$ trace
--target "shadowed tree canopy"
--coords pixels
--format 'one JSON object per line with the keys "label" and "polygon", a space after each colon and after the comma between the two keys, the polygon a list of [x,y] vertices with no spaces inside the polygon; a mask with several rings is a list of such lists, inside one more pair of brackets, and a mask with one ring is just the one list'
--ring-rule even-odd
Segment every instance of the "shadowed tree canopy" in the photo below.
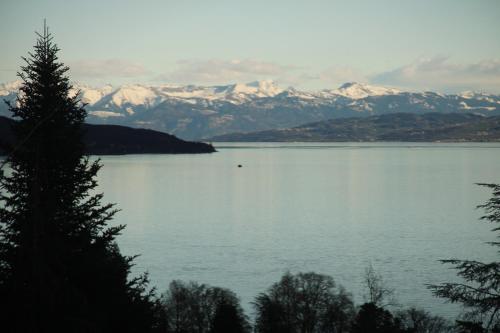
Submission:
{"label": "shadowed tree canopy", "polygon": [[441,317],[433,315],[424,310],[412,307],[408,309],[398,311],[396,314],[396,320],[399,324],[402,333],[457,333],[456,329],[452,326],[450,322]]}
{"label": "shadowed tree canopy", "polygon": [[295,275],[287,273],[265,293],[258,295],[254,303],[256,314],[255,332],[284,332],[295,333],[334,332],[338,333],[349,332],[351,322],[355,313],[353,302],[350,295],[342,287],[336,288],[334,280],[329,276],[311,272],[307,273],[299,273]]}
{"label": "shadowed tree canopy", "polygon": [[94,192],[97,186],[96,175],[101,166],[99,161],[90,161],[84,153],[82,126],[86,113],[78,97],[69,95],[71,87],[66,73],[69,69],[57,60],[58,48],[54,43],[48,30],[45,26],[43,33],[39,34],[33,53],[24,59],[25,63],[18,75],[23,82],[16,105],[11,106],[13,117],[18,120],[13,129],[17,144],[6,159],[10,168],[0,183],[0,326],[1,332],[148,332],[152,326],[154,314],[152,295],[146,291],[147,283],[146,275],[130,280],[129,275],[133,258],[121,255],[115,239],[124,226],[108,225],[116,211],[111,204],[100,204],[104,195]]}
{"label": "shadowed tree canopy", "polygon": [[394,319],[392,315],[389,311],[377,306],[373,303],[364,303],[360,308],[353,323],[352,333],[401,333],[398,323]]}
{"label": "shadowed tree canopy", "polygon": [[194,282],[185,283],[181,281],[171,281],[169,289],[161,298],[162,313],[164,332],[171,333],[181,332],[190,333],[241,333],[250,332],[250,326],[237,297],[234,293],[227,289],[212,287]]}

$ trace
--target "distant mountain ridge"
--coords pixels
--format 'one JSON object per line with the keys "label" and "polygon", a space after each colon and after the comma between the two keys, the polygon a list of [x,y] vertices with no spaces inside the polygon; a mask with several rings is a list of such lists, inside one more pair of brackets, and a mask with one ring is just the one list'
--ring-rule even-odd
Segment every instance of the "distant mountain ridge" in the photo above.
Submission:
{"label": "distant mountain ridge", "polygon": [[223,135],[210,138],[211,141],[228,142],[337,142],[362,141],[364,142],[379,141],[426,142],[444,141],[451,142],[473,142],[500,141],[500,116],[488,117],[481,115],[450,113],[446,114],[438,113],[412,114],[398,113],[360,118],[335,119],[307,124],[292,128],[262,131],[250,133],[236,133]]}
{"label": "distant mountain ridge", "polygon": [[[84,141],[87,153],[93,155],[112,155],[135,154],[181,154],[210,153],[215,152],[214,147],[209,144],[198,142],[187,142],[169,134],[147,129],[138,129],[121,126],[111,125],[96,125],[84,124]],[[0,116],[0,155],[3,155],[11,149],[16,146],[14,136],[11,128],[15,121],[9,118]]]}
{"label": "distant mountain ridge", "polygon": [[[469,92],[458,94],[442,94],[434,92],[407,92],[396,89],[351,82],[345,84],[336,89],[327,89],[314,92],[300,91],[293,88],[282,89],[271,81],[258,81],[250,83],[214,86],[178,85],[128,85],[113,87],[109,85],[97,88],[85,85],[75,84],[75,92],[79,90],[82,101],[88,104],[86,108],[89,113],[88,122],[98,124],[114,124],[153,129],[174,134],[185,139],[197,139],[237,132],[249,132],[279,128],[295,127],[302,124],[330,119],[352,117],[363,117],[395,113],[425,113],[429,112],[450,113],[475,113],[491,116],[500,115],[500,95]],[[15,100],[20,82],[0,85],[0,98]],[[0,115],[9,115],[6,106],[0,103]]]}

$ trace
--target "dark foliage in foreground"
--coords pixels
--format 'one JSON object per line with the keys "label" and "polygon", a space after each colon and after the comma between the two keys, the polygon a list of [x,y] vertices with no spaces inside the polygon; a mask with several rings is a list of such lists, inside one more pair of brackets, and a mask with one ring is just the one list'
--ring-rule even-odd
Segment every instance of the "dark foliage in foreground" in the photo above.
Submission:
{"label": "dark foliage in foreground", "polygon": [[355,313],[354,306],[351,296],[341,287],[336,288],[334,280],[330,276],[311,273],[299,273],[295,275],[288,273],[283,276],[279,282],[274,284],[268,291],[257,296],[254,305],[256,312],[256,332],[348,332],[351,324],[351,319]]}
{"label": "dark foliage in foreground", "polygon": [[95,194],[97,173],[101,166],[98,161],[92,162],[84,155],[82,126],[86,113],[77,97],[69,97],[70,84],[66,74],[68,68],[59,62],[57,56],[58,50],[46,28],[43,35],[39,35],[35,48],[19,75],[23,82],[17,106],[10,107],[14,117],[20,120],[15,125],[16,146],[7,158],[12,172],[1,178],[0,209],[0,320],[2,332],[147,332],[151,330],[156,316],[154,299],[147,289],[147,276],[129,279],[133,257],[122,256],[114,239],[124,227],[107,225],[116,211],[111,204],[101,204],[103,194]]}
{"label": "dark foliage in foreground", "polygon": [[352,332],[355,333],[397,333],[401,332],[398,323],[394,320],[393,316],[389,311],[377,306],[373,303],[364,303],[361,307],[355,319],[354,320]]}
{"label": "dark foliage in foreground", "polygon": [[458,332],[448,321],[438,316],[434,316],[423,310],[412,308],[392,313],[388,310],[372,302],[363,303],[360,307],[355,307],[351,297],[342,287],[336,287],[333,279],[329,276],[310,272],[294,274],[286,273],[279,282],[272,285],[267,292],[259,295],[255,298],[254,306],[256,311],[255,325],[254,330],[261,333],[271,332],[286,333],[340,333],[344,332],[355,333],[445,333]]}
{"label": "dark foliage in foreground", "polygon": [[162,321],[160,325],[165,333],[183,332],[188,333],[241,333],[250,332],[250,326],[248,320],[244,314],[237,296],[231,291],[226,289],[199,284],[194,282],[186,283],[179,281],[173,281],[170,285],[169,290],[162,296],[161,301]]}
{"label": "dark foliage in foreground", "polygon": [[396,321],[403,332],[414,333],[436,333],[457,332],[450,323],[441,317],[433,315],[423,310],[414,308],[410,308],[405,310],[397,311],[395,317]]}
{"label": "dark foliage in foreground", "polygon": [[[281,280],[270,287],[267,292],[259,294],[254,300],[255,316],[253,332],[295,333],[450,333],[473,332],[466,330],[462,330],[460,325],[453,326],[449,321],[419,309],[411,308],[392,312],[371,302],[365,303],[358,307],[354,305],[351,296],[341,287],[337,287],[330,276],[310,272],[293,274],[287,273],[282,276]],[[248,321],[235,294],[229,290],[191,282],[173,281],[166,293],[162,295],[160,303],[160,321],[157,325],[158,332],[171,333],[179,332],[192,333],[203,333],[248,332],[252,331]],[[469,327],[471,323],[463,323],[464,327]]]}
{"label": "dark foliage in foreground", "polygon": [[[86,113],[77,97],[69,97],[70,85],[65,75],[67,68],[57,61],[58,48],[54,44],[46,29],[19,75],[24,83],[16,108],[11,107],[14,117],[20,119],[14,126],[15,144],[7,159],[12,171],[0,179],[0,327],[2,332],[91,332],[240,333],[252,331],[235,294],[227,289],[174,281],[160,300],[148,288],[147,276],[143,275],[133,279],[129,278],[133,257],[122,256],[115,241],[124,226],[108,226],[116,211],[111,204],[101,204],[103,194],[96,194],[96,175],[101,166],[98,161],[92,162],[86,157],[83,139],[83,123]],[[465,283],[449,283],[431,287],[436,295],[464,305],[470,310],[468,320],[460,321],[452,328],[446,320],[421,310],[410,309],[393,313],[383,307],[391,292],[372,269],[367,271],[367,284],[371,301],[356,308],[350,295],[329,276],[313,273],[286,274],[266,292],[257,296],[254,303],[256,313],[255,332],[326,333],[442,333],[449,332],[500,333],[500,264],[451,259],[443,262],[453,264]],[[487,212],[483,219],[495,223],[500,222],[500,185],[481,184],[493,190],[493,196],[486,204],[478,206]],[[500,231],[497,225],[492,231]],[[492,246],[500,246],[497,240]]]}
{"label": "dark foliage in foreground", "polygon": [[[446,283],[439,285],[435,285],[429,286],[436,296],[448,299],[450,302],[463,304],[469,311],[466,318],[472,322],[463,322],[462,326],[466,327],[469,331],[475,330],[473,323],[483,322],[485,331],[500,331],[500,262],[483,263],[478,261],[451,259],[449,260],[442,260],[443,263],[450,264],[457,270],[457,275],[465,282],[455,283]],[[492,184],[478,184],[490,188],[493,192],[493,197],[489,199],[486,203],[477,207],[484,210],[486,214],[481,219],[493,223],[500,224],[500,185]],[[500,242],[496,241],[489,243],[494,246],[500,247]],[[496,232],[500,231],[500,225],[497,225],[491,230]]]}

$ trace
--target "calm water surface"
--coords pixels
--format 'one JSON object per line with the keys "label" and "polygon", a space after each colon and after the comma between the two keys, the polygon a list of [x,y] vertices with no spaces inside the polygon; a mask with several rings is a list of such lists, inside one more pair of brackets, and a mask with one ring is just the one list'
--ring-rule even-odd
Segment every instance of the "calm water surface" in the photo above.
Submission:
{"label": "calm water surface", "polygon": [[217,145],[218,153],[206,155],[137,155],[101,158],[104,166],[99,176],[99,183],[107,202],[116,202],[121,210],[114,222],[128,225],[118,242],[125,254],[142,254],[136,261],[138,271],[148,270],[153,283],[163,292],[172,279],[192,280],[232,289],[239,295],[246,310],[251,314],[251,302],[254,296],[264,291],[285,272],[313,271],[330,275],[352,293],[358,303],[363,302],[363,270],[370,262],[396,292],[397,301],[406,306],[417,306],[450,317],[458,313],[459,309],[433,297],[424,284],[453,280],[455,274],[436,260],[453,257],[497,261],[495,249],[481,242],[494,240],[491,225],[477,221],[482,212],[473,208],[490,197],[490,191],[473,184],[479,182],[500,182],[500,144],[410,144],[406,143],[300,144],[222,144]]}

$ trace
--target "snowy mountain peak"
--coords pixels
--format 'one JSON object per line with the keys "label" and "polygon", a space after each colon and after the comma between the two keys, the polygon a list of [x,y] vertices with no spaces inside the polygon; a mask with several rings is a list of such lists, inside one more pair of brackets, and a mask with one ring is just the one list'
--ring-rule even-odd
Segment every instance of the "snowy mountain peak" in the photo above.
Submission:
{"label": "snowy mountain peak", "polygon": [[256,81],[244,84],[238,83],[232,85],[228,87],[227,92],[229,94],[236,94],[253,95],[257,97],[272,97],[284,91],[276,85],[273,81],[269,80],[264,80],[262,81]]}
{"label": "snowy mountain peak", "polygon": [[73,86],[72,94],[74,94],[79,90],[81,101],[85,103],[90,105],[94,104],[100,100],[105,96],[109,94],[114,90],[113,86],[109,84],[101,87],[92,87],[84,84],[74,83]]}
{"label": "snowy mountain peak", "polygon": [[353,82],[347,82],[342,85],[337,89],[331,91],[332,93],[353,99],[360,99],[365,98],[369,96],[394,95],[401,93],[402,92],[398,90],[393,88],[388,88],[379,86],[375,86]]}
{"label": "snowy mountain peak", "polygon": [[126,104],[135,105],[140,105],[153,106],[160,98],[153,88],[151,87],[140,85],[124,85],[119,88],[115,91],[109,95],[112,103],[119,107]]}
{"label": "snowy mountain peak", "polygon": [[[240,131],[248,132],[279,127],[287,128],[310,122],[319,121],[341,117],[356,117],[364,115],[381,115],[389,113],[416,113],[420,114],[429,112],[482,114],[487,116],[500,115],[500,95],[468,92],[461,94],[439,95],[432,92],[400,92],[394,89],[353,82],[349,82],[336,89],[316,91],[305,91],[292,88],[281,89],[273,81],[258,81],[249,83],[212,86],[161,84],[149,85],[134,84],[113,87],[109,85],[97,87],[73,83],[72,95],[78,93],[82,101],[87,103],[88,122],[118,124],[136,127],[145,127],[173,133],[187,139],[196,139]],[[0,85],[0,115],[11,116],[7,106],[1,100],[15,101],[22,83],[18,81]]]}
{"label": "snowy mountain peak", "polygon": [[[115,87],[108,85],[97,87],[73,82],[72,94],[79,92],[81,100],[98,111],[114,111],[122,109],[127,114],[133,113],[125,110],[129,108],[142,107],[147,109],[165,102],[210,108],[215,107],[222,103],[230,103],[236,105],[240,105],[261,99],[258,103],[281,103],[290,98],[287,103],[292,102],[298,105],[327,105],[340,104],[361,110],[371,110],[373,102],[369,97],[374,96],[383,96],[398,95],[403,93],[397,89],[354,82],[346,82],[338,88],[318,91],[306,91],[298,90],[292,87],[285,89],[279,87],[271,79],[246,83],[237,83],[228,85],[210,86],[164,84],[150,85],[132,84]],[[466,92],[454,95],[454,98],[469,99],[482,102],[467,103],[468,107],[495,107],[500,104],[500,96],[474,92]],[[19,88],[22,84],[21,80],[0,84],[0,99],[14,100],[18,93]],[[425,103],[427,99],[436,99],[436,92],[407,93],[412,104]],[[394,109],[396,104],[392,104],[387,107]],[[449,95],[437,95],[444,98]]]}
{"label": "snowy mountain peak", "polygon": [[461,97],[466,99],[477,98],[481,98],[489,96],[491,94],[482,93],[484,92],[470,91],[465,91],[458,94],[457,95]]}

